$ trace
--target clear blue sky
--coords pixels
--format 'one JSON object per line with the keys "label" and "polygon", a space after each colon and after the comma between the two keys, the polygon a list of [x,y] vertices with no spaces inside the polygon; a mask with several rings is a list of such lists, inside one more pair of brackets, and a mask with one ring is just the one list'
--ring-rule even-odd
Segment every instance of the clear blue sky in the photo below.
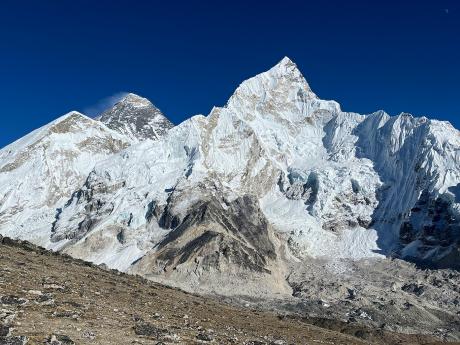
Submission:
{"label": "clear blue sky", "polygon": [[121,92],[133,92],[149,98],[176,124],[196,113],[207,114],[213,105],[223,105],[241,81],[269,68],[286,55],[296,62],[314,90],[321,98],[338,100],[344,110],[368,113],[382,108],[393,115],[403,111],[448,120],[460,129],[460,1],[252,1],[85,1],[31,1],[3,0],[0,4],[0,147],[63,114],[74,109],[84,111],[106,98]]}

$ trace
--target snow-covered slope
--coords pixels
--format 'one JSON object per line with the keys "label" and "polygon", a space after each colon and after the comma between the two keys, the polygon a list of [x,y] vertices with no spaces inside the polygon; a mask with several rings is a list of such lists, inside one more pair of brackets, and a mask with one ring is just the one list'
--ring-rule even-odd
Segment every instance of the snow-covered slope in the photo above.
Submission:
{"label": "snow-covered slope", "polygon": [[132,141],[136,142],[148,139],[156,140],[164,136],[169,129],[174,125],[163,115],[161,111],[157,108],[148,100],[134,94],[130,93],[101,115],[100,120],[110,128],[126,136]]}
{"label": "snow-covered slope", "polygon": [[[195,116],[170,129],[156,141],[143,141],[97,163],[84,182],[73,184],[73,193],[64,206],[56,211],[55,221],[48,230],[48,246],[88,260],[182,285],[196,290],[206,287],[215,291],[240,291],[244,280],[246,291],[286,292],[287,262],[300,262],[308,257],[357,259],[393,255],[451,267],[459,264],[460,133],[448,123],[402,114],[393,118],[381,111],[368,115],[343,112],[336,101],[322,100],[315,95],[294,63],[286,57],[272,68],[242,83],[224,107],[214,108],[208,116]],[[147,133],[139,129],[137,120],[124,124],[119,118],[127,119],[133,108],[152,105],[133,96],[135,100],[124,100],[103,116],[101,121],[118,130],[134,141],[141,140],[135,135]],[[0,231],[31,238],[32,225],[22,233],[3,220]],[[2,210],[12,213],[12,207],[2,202]],[[16,215],[27,214],[17,206]],[[4,175],[4,181],[11,180],[11,175]]]}
{"label": "snow-covered slope", "polygon": [[91,119],[77,112],[70,112],[0,150],[0,232],[5,235],[30,240],[42,245],[49,244],[50,231],[58,207],[62,207],[77,186],[82,185],[96,162],[100,161],[129,146],[129,141],[117,133],[109,129],[99,122]]}
{"label": "snow-covered slope", "polygon": [[31,240],[41,245],[49,246],[52,227],[56,215],[75,190],[81,187],[96,163],[105,159],[133,144],[146,139],[155,140],[163,136],[172,125],[150,101],[133,94],[128,94],[112,108],[106,111],[98,121],[77,112],[71,112],[61,117],[0,150],[0,231],[5,235]]}

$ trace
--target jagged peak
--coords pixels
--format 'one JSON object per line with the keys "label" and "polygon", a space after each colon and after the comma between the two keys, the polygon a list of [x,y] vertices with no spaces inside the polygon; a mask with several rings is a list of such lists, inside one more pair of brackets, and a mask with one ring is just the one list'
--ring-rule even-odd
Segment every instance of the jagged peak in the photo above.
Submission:
{"label": "jagged peak", "polygon": [[123,105],[129,105],[137,107],[155,107],[152,102],[145,98],[133,93],[127,93],[120,101],[115,104],[115,106],[120,104]]}
{"label": "jagged peak", "polygon": [[301,72],[300,71],[297,66],[289,57],[286,56],[281,60],[274,66],[269,70],[271,71],[275,71],[279,73],[281,75],[295,75],[299,77],[303,77]]}
{"label": "jagged peak", "polygon": [[381,109],[380,109],[376,111],[369,115],[380,116],[389,116],[389,115],[385,110]]}
{"label": "jagged peak", "polygon": [[280,91],[286,94],[290,94],[294,97],[298,97],[292,93],[292,90],[299,90],[303,95],[304,99],[317,99],[318,97],[314,94],[306,80],[294,62],[289,57],[284,57],[284,58],[267,71],[261,73],[242,82],[228,101],[227,106],[230,106],[236,103],[241,103],[242,99],[249,98],[260,97],[266,99],[267,94],[269,94],[273,91],[275,91],[274,95],[278,96]]}
{"label": "jagged peak", "polygon": [[110,108],[104,111],[99,118],[100,121],[105,122],[109,120],[115,116],[118,119],[124,118],[126,116],[145,116],[145,111],[147,111],[151,114],[155,114],[155,116],[159,116],[164,117],[161,111],[148,99],[133,93],[127,93],[117,102]]}
{"label": "jagged peak", "polygon": [[62,121],[68,118],[75,118],[88,119],[92,120],[89,117],[78,111],[74,110],[73,110],[69,112],[63,115],[62,115],[53,121],[51,122],[53,123],[57,123]]}
{"label": "jagged peak", "polygon": [[284,56],[280,62],[279,61],[278,65],[284,65],[295,64],[289,57],[285,56]]}
{"label": "jagged peak", "polygon": [[116,131],[135,142],[141,141],[147,139],[157,139],[166,134],[167,131],[174,126],[155,105],[146,98],[140,96],[133,93],[128,93],[118,102],[111,108],[107,110],[100,116],[99,120],[111,129]]}

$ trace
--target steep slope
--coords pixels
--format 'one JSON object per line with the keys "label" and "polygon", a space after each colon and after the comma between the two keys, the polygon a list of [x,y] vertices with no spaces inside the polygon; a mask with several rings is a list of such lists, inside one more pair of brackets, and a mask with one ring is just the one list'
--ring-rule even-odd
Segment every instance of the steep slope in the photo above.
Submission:
{"label": "steep slope", "polygon": [[129,142],[120,135],[112,131],[99,122],[91,119],[77,112],[71,112],[40,128],[21,139],[0,150],[0,232],[5,235],[27,239],[43,245],[49,244],[50,231],[58,208],[63,206],[77,186],[82,185],[89,173],[96,163],[129,146]]}
{"label": "steep slope", "polygon": [[[446,267],[460,267],[459,260],[460,223],[459,212],[460,200],[457,195],[456,191],[460,178],[460,133],[448,123],[424,118],[416,118],[404,113],[396,117],[391,118],[377,114],[368,117],[355,131],[359,138],[357,144],[358,149],[357,156],[371,159],[383,183],[379,191],[379,205],[373,214],[374,224],[380,235],[379,247],[395,251],[404,257],[410,258],[430,264]],[[374,126],[377,121],[378,129],[369,133],[368,125]]]}
{"label": "steep slope", "polygon": [[147,139],[156,140],[164,136],[169,129],[174,125],[148,100],[134,94],[130,93],[112,107],[103,113],[99,120],[112,129],[127,137],[134,142],[142,141]]}
{"label": "steep slope", "polygon": [[329,330],[313,325],[299,316],[287,315],[283,312],[269,312],[258,309],[256,303],[251,303],[250,307],[237,307],[213,298],[205,298],[150,282],[138,277],[105,270],[90,264],[61,255],[56,255],[26,243],[20,243],[0,237],[0,268],[2,283],[0,287],[0,344],[23,344],[27,338],[27,344],[48,344],[53,337],[65,344],[93,344],[104,345],[140,343],[215,344],[280,345],[289,344],[321,343],[350,345],[367,344],[439,344],[434,337],[417,335],[405,335],[349,324],[343,326],[339,320],[331,320],[325,326],[335,329]]}

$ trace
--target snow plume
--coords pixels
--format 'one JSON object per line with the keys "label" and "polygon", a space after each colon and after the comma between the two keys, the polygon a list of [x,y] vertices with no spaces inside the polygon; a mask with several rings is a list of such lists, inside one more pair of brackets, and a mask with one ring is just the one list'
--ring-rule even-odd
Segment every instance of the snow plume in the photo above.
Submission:
{"label": "snow plume", "polygon": [[110,108],[115,104],[127,96],[129,94],[126,92],[117,92],[110,96],[104,98],[98,101],[97,103],[85,108],[83,111],[84,114],[93,118],[97,118],[100,115],[106,110]]}

